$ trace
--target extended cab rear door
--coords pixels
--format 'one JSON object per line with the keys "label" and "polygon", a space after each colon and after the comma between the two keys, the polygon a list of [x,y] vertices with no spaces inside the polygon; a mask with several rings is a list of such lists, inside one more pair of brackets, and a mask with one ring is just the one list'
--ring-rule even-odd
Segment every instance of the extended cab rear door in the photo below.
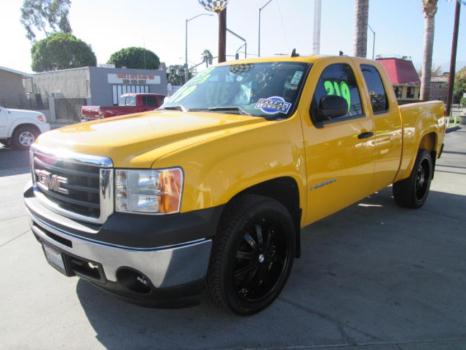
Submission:
{"label": "extended cab rear door", "polygon": [[372,62],[368,62],[360,65],[361,72],[364,79],[365,87],[363,92],[370,105],[367,114],[371,116],[373,120],[373,133],[372,139],[374,154],[374,168],[373,191],[376,191],[392,183],[398,171],[400,165],[402,149],[402,125],[401,116],[391,84],[387,79],[383,70],[378,64],[372,64]]}
{"label": "extended cab rear door", "polygon": [[[305,147],[308,191],[308,209],[304,217],[304,223],[310,223],[339,210],[363,198],[371,193],[373,188],[372,180],[374,155],[370,141],[373,130],[372,120],[367,114],[367,99],[363,98],[362,91],[362,78],[358,67],[354,65],[350,58],[327,58],[317,61],[312,67],[309,81],[302,97],[311,100],[309,114],[302,117],[303,123],[303,134]],[[329,120],[319,120],[318,113],[319,103],[324,95],[338,95],[345,98],[348,104],[348,113],[344,116]]]}

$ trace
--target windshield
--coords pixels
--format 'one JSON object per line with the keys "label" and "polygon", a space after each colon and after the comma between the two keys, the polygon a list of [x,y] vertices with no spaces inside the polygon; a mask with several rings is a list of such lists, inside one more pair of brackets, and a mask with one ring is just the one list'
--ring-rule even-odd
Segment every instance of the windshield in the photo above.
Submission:
{"label": "windshield", "polygon": [[120,98],[119,106],[136,106],[136,99],[134,95],[122,95]]}
{"label": "windshield", "polygon": [[212,111],[221,111],[227,113],[245,114],[259,116],[269,116],[286,117],[294,110],[302,86],[305,79],[309,64],[289,62],[274,62],[272,63],[234,64],[225,66],[213,67],[202,72],[189,81],[172,96],[166,100],[162,108],[197,111],[201,110]]}

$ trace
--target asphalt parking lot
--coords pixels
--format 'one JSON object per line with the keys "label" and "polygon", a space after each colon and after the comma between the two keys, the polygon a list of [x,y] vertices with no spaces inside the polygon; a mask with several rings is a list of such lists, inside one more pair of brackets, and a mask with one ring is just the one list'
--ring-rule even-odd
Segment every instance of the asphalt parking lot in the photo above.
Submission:
{"label": "asphalt parking lot", "polygon": [[46,264],[40,247],[28,229],[28,222],[22,202],[22,188],[30,177],[27,166],[29,154],[0,148],[0,286],[0,349],[128,349],[132,348],[191,349],[281,348],[292,349],[466,349],[466,129],[447,134],[445,152],[438,165],[430,196],[425,207],[416,211],[397,208],[391,197],[391,190],[387,189],[341,212],[310,227],[303,232],[302,258],[296,261],[290,280],[278,301],[271,307],[258,315],[242,318],[225,314],[213,307],[205,297],[200,306],[173,310],[147,309],[122,302],[76,278],[65,278]]}

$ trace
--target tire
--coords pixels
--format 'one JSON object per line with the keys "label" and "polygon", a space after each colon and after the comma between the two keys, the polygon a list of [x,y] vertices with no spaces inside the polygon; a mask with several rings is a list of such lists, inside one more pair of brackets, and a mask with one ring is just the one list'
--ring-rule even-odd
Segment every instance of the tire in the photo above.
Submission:
{"label": "tire", "polygon": [[264,309],[276,299],[285,285],[292,268],[296,241],[295,227],[291,216],[287,209],[277,201],[262,196],[252,195],[244,195],[236,200],[228,209],[226,214],[222,219],[219,229],[214,239],[212,253],[207,280],[209,293],[213,303],[238,315],[249,315],[254,314]]}
{"label": "tire", "polygon": [[433,177],[433,163],[431,154],[425,150],[420,150],[419,152],[410,177],[404,180],[394,183],[393,188],[393,193],[395,201],[399,206],[407,208],[412,208],[416,209],[422,207],[426,201],[429,193],[431,181]]}
{"label": "tire", "polygon": [[20,126],[16,128],[14,132],[11,140],[11,144],[14,149],[19,150],[25,150],[29,148],[34,142],[39,134],[38,130],[34,127],[25,125],[26,126]]}

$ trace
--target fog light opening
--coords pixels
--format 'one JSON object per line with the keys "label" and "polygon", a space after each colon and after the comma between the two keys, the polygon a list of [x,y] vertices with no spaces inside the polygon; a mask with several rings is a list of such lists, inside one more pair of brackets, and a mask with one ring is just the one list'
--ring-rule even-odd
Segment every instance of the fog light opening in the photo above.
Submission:
{"label": "fog light opening", "polygon": [[152,288],[152,284],[150,280],[146,276],[140,272],[129,268],[120,268],[117,272],[116,276],[119,283],[126,288],[131,291],[138,293],[145,294],[150,292]]}

